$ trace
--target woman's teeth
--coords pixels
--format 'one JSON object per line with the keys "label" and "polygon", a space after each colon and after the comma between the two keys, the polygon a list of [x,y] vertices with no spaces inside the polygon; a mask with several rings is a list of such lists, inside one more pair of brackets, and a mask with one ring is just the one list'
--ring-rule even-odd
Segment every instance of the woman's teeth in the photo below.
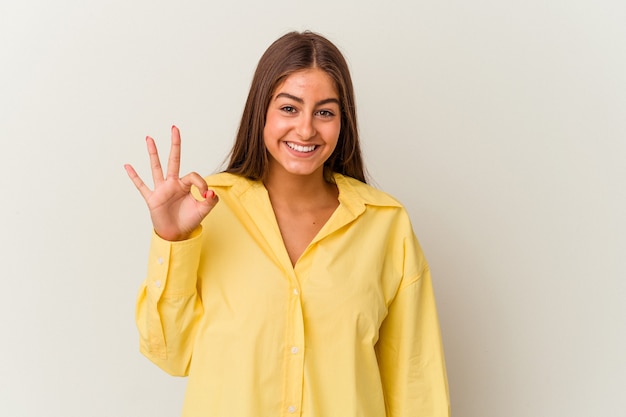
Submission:
{"label": "woman's teeth", "polygon": [[296,151],[305,153],[310,152],[311,152],[316,149],[316,145],[304,146],[303,146],[288,142],[286,142],[287,146]]}

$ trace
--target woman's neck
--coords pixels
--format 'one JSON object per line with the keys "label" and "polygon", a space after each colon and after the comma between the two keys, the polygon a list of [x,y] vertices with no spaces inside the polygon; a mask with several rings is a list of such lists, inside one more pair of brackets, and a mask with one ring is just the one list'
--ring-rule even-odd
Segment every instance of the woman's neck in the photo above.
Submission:
{"label": "woman's neck", "polygon": [[279,202],[290,205],[309,205],[317,203],[328,204],[329,201],[337,201],[338,193],[336,185],[328,182],[324,178],[323,172],[317,172],[311,175],[295,175],[270,171],[264,181],[264,184],[270,196],[272,202]]}

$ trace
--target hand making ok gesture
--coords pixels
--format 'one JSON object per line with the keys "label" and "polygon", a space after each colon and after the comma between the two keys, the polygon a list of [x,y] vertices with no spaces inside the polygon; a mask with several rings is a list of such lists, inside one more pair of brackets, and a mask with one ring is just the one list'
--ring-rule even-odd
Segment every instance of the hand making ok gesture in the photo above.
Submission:
{"label": "hand making ok gesture", "polygon": [[[171,134],[171,146],[167,168],[167,174],[164,178],[162,167],[154,140],[150,137],[146,138],[147,146],[154,185],[154,190],[150,190],[142,180],[131,165],[126,164],[125,168],[130,178],[148,205],[154,229],[161,238],[171,241],[179,241],[189,238],[194,229],[198,227],[204,218],[218,202],[218,198],[213,191],[209,190],[206,182],[197,172],[191,172],[183,177],[179,177],[181,144],[180,133],[177,127],[173,126]],[[191,193],[192,185],[197,187],[204,200],[197,200]]]}

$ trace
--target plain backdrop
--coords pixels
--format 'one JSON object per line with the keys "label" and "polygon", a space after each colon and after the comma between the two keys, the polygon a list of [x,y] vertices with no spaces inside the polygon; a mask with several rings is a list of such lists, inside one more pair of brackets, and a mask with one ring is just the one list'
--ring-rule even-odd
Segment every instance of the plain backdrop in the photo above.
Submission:
{"label": "plain backdrop", "polygon": [[182,170],[209,174],[218,170],[231,147],[256,62],[269,43],[288,31],[310,29],[328,36],[345,54],[353,73],[365,159],[374,183],[405,203],[432,269],[447,359],[453,416],[463,417],[624,416],[623,394],[626,382],[626,3],[621,0],[388,1],[320,0],[313,2],[258,1],[74,0],[0,1],[0,275],[0,415],[8,417],[172,417],[180,413],[186,379],[168,376],[139,354],[134,318],[135,295],[144,276],[151,228],[145,204],[127,177],[122,164],[131,162],[146,179],[150,179],[144,137],[151,134],[165,154],[172,123],[180,127],[183,140]]}

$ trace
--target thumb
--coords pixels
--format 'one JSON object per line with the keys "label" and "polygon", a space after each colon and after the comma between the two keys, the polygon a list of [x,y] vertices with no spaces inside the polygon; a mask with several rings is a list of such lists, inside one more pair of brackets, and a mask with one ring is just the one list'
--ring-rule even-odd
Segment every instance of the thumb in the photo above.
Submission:
{"label": "thumb", "polygon": [[216,193],[212,190],[207,190],[201,195],[204,199],[203,201],[199,201],[199,207],[202,212],[203,217],[207,215],[215,206],[219,202],[219,198]]}

